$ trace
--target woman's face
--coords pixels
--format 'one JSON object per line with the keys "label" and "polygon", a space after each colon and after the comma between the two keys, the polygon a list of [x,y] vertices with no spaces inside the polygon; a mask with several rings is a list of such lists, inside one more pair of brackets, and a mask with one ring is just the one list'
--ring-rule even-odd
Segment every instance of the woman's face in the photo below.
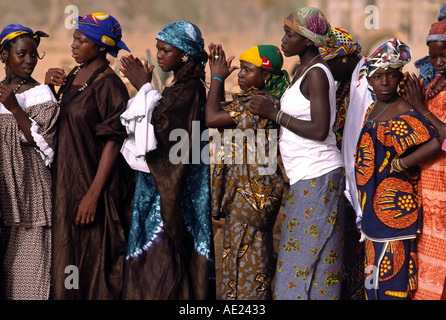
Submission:
{"label": "woman's face", "polygon": [[8,69],[11,73],[23,79],[31,77],[38,60],[38,55],[37,48],[35,40],[27,37],[20,38],[9,46],[9,54],[5,51],[2,53],[7,55],[6,59],[7,63]]}
{"label": "woman's face", "polygon": [[436,41],[434,41],[429,43],[429,55],[431,64],[436,71],[444,76],[446,75],[446,42]]}
{"label": "woman's face", "polygon": [[242,90],[250,89],[250,87],[254,87],[258,89],[263,89],[265,82],[265,72],[261,69],[253,64],[245,61],[240,61],[240,70],[238,74],[238,84]]}
{"label": "woman's face", "polygon": [[176,71],[181,67],[183,63],[182,58],[184,54],[181,50],[167,43],[157,39],[156,49],[157,47],[157,61],[160,68],[165,72]]}
{"label": "woman's face", "polygon": [[73,41],[71,46],[72,50],[72,57],[75,59],[76,63],[80,64],[88,62],[98,57],[101,51],[99,46],[97,46],[94,42],[87,38],[87,37],[77,30],[75,30],[73,34]]}
{"label": "woman's face", "polygon": [[399,84],[402,79],[402,73],[394,68],[388,68],[387,70],[383,68],[378,68],[371,76],[367,78],[375,93],[378,100],[385,102],[390,102],[397,92]]}
{"label": "woman's face", "polygon": [[306,46],[307,42],[307,39],[293,30],[286,26],[284,26],[284,31],[285,33],[282,39],[282,43],[281,48],[283,52],[284,56],[290,57],[289,56],[299,55],[303,50]]}

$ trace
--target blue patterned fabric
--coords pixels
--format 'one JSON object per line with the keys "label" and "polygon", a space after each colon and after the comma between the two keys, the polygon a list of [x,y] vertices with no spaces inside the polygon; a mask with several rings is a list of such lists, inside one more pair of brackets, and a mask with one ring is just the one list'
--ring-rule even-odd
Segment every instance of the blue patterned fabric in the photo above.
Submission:
{"label": "blue patterned fabric", "polygon": [[167,43],[179,49],[190,56],[192,59],[205,65],[207,60],[207,56],[204,47],[204,41],[200,29],[196,26],[188,21],[184,20],[185,21],[179,21],[173,22],[168,25],[162,30],[157,34],[156,39]]}
{"label": "blue patterned fabric", "polygon": [[[189,165],[186,180],[186,184],[183,197],[183,214],[186,227],[193,237],[195,244],[195,250],[209,260],[213,259],[212,227],[210,218],[210,170],[208,165]],[[132,222],[128,242],[128,246],[127,259],[137,256],[150,246],[156,238],[158,233],[163,231],[163,224],[160,209],[160,196],[157,191],[152,175],[147,173],[139,172],[135,192],[135,196]]]}

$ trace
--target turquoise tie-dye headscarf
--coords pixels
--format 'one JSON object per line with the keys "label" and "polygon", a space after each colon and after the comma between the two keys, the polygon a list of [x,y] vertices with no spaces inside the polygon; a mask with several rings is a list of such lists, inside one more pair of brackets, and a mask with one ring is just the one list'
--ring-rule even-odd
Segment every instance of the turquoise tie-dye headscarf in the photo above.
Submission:
{"label": "turquoise tie-dye headscarf", "polygon": [[167,43],[181,50],[197,62],[205,65],[207,61],[207,55],[204,46],[204,41],[200,29],[189,21],[184,20],[182,21],[177,21],[169,24],[157,34],[156,39]]}

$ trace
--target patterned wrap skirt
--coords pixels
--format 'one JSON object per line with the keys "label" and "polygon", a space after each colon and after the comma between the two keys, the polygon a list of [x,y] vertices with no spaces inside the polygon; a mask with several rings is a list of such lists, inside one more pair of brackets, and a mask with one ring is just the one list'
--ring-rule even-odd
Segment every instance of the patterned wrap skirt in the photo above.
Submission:
{"label": "patterned wrap skirt", "polygon": [[292,185],[291,184],[284,211],[284,220],[281,233],[274,291],[274,300],[293,300],[298,299],[309,300],[318,299],[322,300],[335,299],[340,299],[343,257],[342,241],[343,225],[342,194],[344,179],[344,168],[338,168],[322,176],[308,180],[302,180]]}

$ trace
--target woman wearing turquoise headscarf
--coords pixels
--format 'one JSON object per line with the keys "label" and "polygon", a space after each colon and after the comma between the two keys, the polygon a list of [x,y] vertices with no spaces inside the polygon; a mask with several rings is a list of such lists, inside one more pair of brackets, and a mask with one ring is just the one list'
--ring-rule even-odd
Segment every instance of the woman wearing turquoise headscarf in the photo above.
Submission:
{"label": "woman wearing turquoise headscarf", "polygon": [[119,116],[125,109],[129,97],[125,85],[116,73],[110,68],[107,53],[116,58],[119,49],[129,50],[121,40],[122,34],[120,25],[113,17],[106,13],[100,12],[77,18],[73,35],[72,56],[79,65],[72,70],[66,78],[62,69],[50,69],[45,77],[48,84],[57,85],[63,84],[58,91],[57,97],[61,110],[57,139],[59,143],[53,168],[53,295],[54,299],[120,299],[122,295],[125,257],[134,183],[134,175],[119,152],[122,143],[126,136],[125,128],[121,125]]}
{"label": "woman wearing turquoise headscarf", "polygon": [[[126,262],[124,299],[177,300],[203,300],[215,298],[215,277],[212,226],[210,210],[210,174],[209,161],[202,150],[208,143],[208,137],[201,132],[205,129],[204,110],[206,95],[204,83],[207,58],[201,33],[198,27],[188,21],[177,21],[168,25],[156,35],[158,64],[164,72],[173,72],[173,81],[159,94],[151,85],[153,65],[149,68],[131,55],[122,58],[122,71],[138,91],[137,96],[129,102],[126,112],[120,117],[130,135],[124,144],[122,151],[129,163],[140,162],[133,167],[139,171],[135,194],[132,220]],[[178,135],[174,142],[170,137],[175,131]]]}
{"label": "woman wearing turquoise headscarf", "polygon": [[44,33],[39,31],[35,32],[19,24],[12,24],[5,27],[0,34],[0,46],[1,60],[4,64],[5,78],[0,81],[0,232],[1,236],[0,261],[0,300],[44,300],[49,298],[50,292],[51,242],[51,176],[49,167],[54,158],[56,125],[59,114],[59,108],[49,87],[38,83],[31,75],[40,57],[38,51],[40,37],[49,37]]}

